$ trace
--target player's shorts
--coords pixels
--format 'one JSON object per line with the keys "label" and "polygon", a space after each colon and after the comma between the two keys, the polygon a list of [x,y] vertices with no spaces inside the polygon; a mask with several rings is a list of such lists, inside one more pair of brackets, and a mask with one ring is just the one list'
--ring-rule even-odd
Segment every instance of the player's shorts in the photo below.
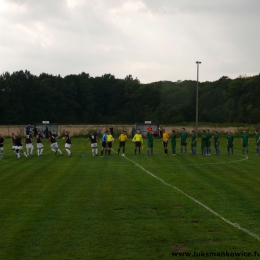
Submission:
{"label": "player's shorts", "polygon": [[0,151],[4,151],[4,147],[0,147]]}
{"label": "player's shorts", "polygon": [[172,149],[175,149],[176,147],[176,142],[172,143],[171,144]]}
{"label": "player's shorts", "polygon": [[107,147],[107,144],[104,140],[102,143],[102,147],[105,148]]}
{"label": "player's shorts", "polygon": [[13,145],[12,148],[12,150],[14,150],[16,146]]}
{"label": "player's shorts", "polygon": [[56,148],[58,148],[58,143],[56,141],[54,144],[53,142],[50,146],[51,149]]}
{"label": "player's shorts", "polygon": [[71,144],[65,143],[65,148],[71,148]]}
{"label": "player's shorts", "polygon": [[248,147],[248,143],[244,143],[243,141],[242,147],[244,148]]}
{"label": "player's shorts", "polygon": [[33,144],[31,143],[27,143],[26,146],[27,149],[32,149],[33,148]]}
{"label": "player's shorts", "polygon": [[112,142],[107,142],[107,146],[110,148],[112,148]]}
{"label": "player's shorts", "polygon": [[91,143],[91,148],[97,148],[98,146],[98,144],[96,143]]}
{"label": "player's shorts", "polygon": [[14,146],[15,148],[15,150],[23,150],[23,146]]}
{"label": "player's shorts", "polygon": [[193,143],[192,141],[191,146],[192,148],[196,148],[197,144],[197,142]]}
{"label": "player's shorts", "polygon": [[260,145],[259,141],[258,143],[257,141],[255,145],[257,146],[255,147],[259,147]]}
{"label": "player's shorts", "polygon": [[119,143],[119,147],[125,147],[125,141],[120,141]]}
{"label": "player's shorts", "polygon": [[233,144],[227,144],[227,148],[229,148],[233,149]]}
{"label": "player's shorts", "polygon": [[136,141],[135,143],[135,147],[136,147],[140,148],[141,146],[141,141]]}
{"label": "player's shorts", "polygon": [[202,142],[201,147],[201,148],[205,148],[206,146],[206,142]]}
{"label": "player's shorts", "polygon": [[211,141],[206,141],[206,147],[211,147]]}
{"label": "player's shorts", "polygon": [[37,149],[40,149],[44,147],[42,143],[37,143]]}
{"label": "player's shorts", "polygon": [[181,141],[181,146],[187,146],[187,142],[183,141]]}
{"label": "player's shorts", "polygon": [[148,148],[153,148],[153,142],[148,142]]}
{"label": "player's shorts", "polygon": [[214,143],[214,147],[217,148],[219,147],[219,141],[218,143]]}
{"label": "player's shorts", "polygon": [[163,147],[167,147],[168,146],[168,142],[167,141],[163,141]]}

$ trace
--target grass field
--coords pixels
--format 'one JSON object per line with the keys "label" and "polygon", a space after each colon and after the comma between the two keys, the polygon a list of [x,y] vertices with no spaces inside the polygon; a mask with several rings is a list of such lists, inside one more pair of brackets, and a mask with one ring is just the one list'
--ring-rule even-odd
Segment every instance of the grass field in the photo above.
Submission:
{"label": "grass field", "polygon": [[[259,157],[255,155],[253,144],[250,145],[249,156],[242,156],[241,145],[236,140],[234,156],[227,156],[224,137],[221,141],[221,155],[201,156],[199,151],[197,156],[185,155],[180,156],[178,147],[176,156],[164,156],[161,141],[155,140],[154,156],[147,157],[145,146],[140,155],[134,155],[133,143],[127,141],[126,156],[118,156],[114,152],[112,157],[92,157],[89,143],[85,145],[85,139],[73,139],[72,149],[73,157],[68,157],[64,149],[64,140],[57,140],[64,155],[54,155],[49,148],[49,144],[45,142],[44,156],[39,157],[35,154],[27,159],[23,156],[18,160],[12,152],[10,139],[5,142],[5,157],[0,160],[0,259],[6,260],[17,259],[166,259],[220,259],[218,256],[204,257],[206,253],[246,253],[258,254],[256,258],[260,258],[260,190]],[[247,257],[228,255],[225,259],[246,259]],[[174,255],[174,253],[184,254],[191,253],[194,257]],[[116,151],[118,142],[113,145]]]}

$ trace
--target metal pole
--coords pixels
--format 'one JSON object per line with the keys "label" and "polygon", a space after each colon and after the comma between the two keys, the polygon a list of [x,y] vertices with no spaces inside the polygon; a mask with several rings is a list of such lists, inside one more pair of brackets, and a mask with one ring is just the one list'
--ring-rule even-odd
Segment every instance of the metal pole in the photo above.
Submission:
{"label": "metal pole", "polygon": [[201,64],[201,63],[200,61],[196,61],[197,65],[197,82],[196,97],[196,136],[198,133],[198,90],[199,74],[199,64]]}

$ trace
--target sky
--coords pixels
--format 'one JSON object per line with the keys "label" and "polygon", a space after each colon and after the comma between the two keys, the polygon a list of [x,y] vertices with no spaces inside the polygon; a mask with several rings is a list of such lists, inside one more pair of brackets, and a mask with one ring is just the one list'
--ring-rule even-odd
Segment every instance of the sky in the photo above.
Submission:
{"label": "sky", "polygon": [[141,83],[149,83],[159,81],[197,80],[197,66],[196,61],[200,61],[199,70],[199,81],[204,82],[217,80],[223,76],[227,76],[233,79],[241,75],[253,76],[260,74],[260,14],[260,1],[254,0],[116,0],[0,0],[0,73],[27,70],[37,76],[42,73],[65,76],[72,74],[88,73],[93,77],[111,74],[118,78],[124,78],[129,75],[139,79]]}

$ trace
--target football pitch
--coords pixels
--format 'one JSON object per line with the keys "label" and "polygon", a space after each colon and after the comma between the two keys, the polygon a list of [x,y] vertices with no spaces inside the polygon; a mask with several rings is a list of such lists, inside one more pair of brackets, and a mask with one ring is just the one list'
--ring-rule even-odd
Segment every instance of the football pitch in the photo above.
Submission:
{"label": "football pitch", "polygon": [[256,258],[260,258],[260,179],[259,164],[260,156],[256,156],[252,140],[250,146],[249,155],[242,155],[240,140],[236,139],[234,155],[227,155],[225,138],[223,136],[220,147],[221,155],[217,157],[212,149],[212,156],[201,156],[199,148],[196,156],[192,156],[188,145],[188,155],[181,155],[177,144],[177,155],[172,156],[170,146],[168,156],[163,156],[162,140],[154,140],[154,156],[146,156],[146,140],[141,155],[134,155],[134,144],[129,140],[126,144],[125,156],[117,156],[118,140],[113,145],[112,157],[100,157],[100,143],[99,147],[99,156],[92,156],[90,144],[86,145],[86,139],[72,139],[72,157],[68,157],[64,147],[64,139],[57,139],[64,156],[56,155],[50,150],[48,141],[44,140],[44,156],[37,156],[36,147],[33,155],[27,159],[23,155],[17,160],[11,149],[11,139],[5,139],[5,157],[0,160],[0,259],[8,260],[25,259],[143,259],[237,259]]}

